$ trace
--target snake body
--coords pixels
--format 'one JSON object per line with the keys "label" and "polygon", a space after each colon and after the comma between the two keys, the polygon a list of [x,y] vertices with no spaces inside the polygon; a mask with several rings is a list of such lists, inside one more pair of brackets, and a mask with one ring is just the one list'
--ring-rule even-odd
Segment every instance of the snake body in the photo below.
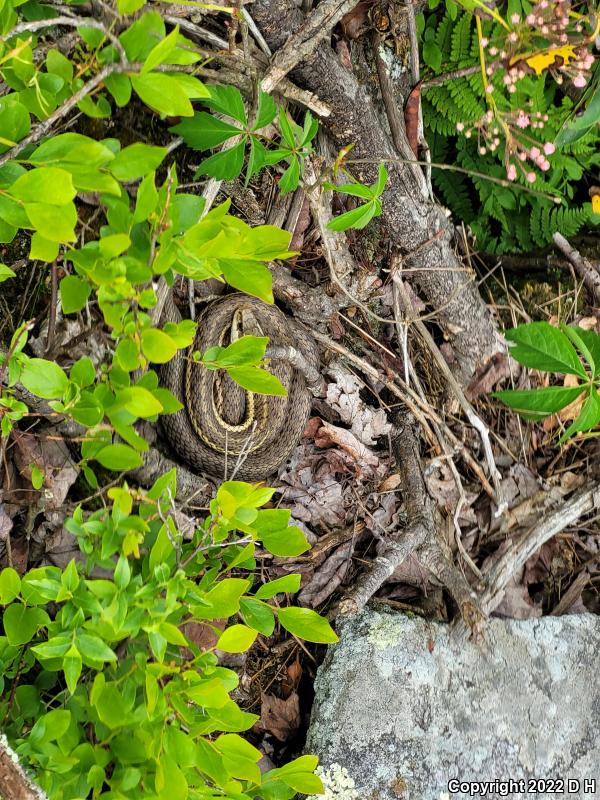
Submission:
{"label": "snake body", "polygon": [[[247,392],[232,381],[224,370],[210,370],[190,357],[194,351],[202,353],[215,345],[226,346],[238,335],[249,334],[269,337],[269,345],[275,347],[293,347],[301,353],[309,364],[318,367],[318,351],[314,341],[301,326],[285,316],[278,308],[248,295],[236,293],[218,299],[207,305],[199,316],[195,340],[188,351],[179,350],[173,358],[161,368],[161,381],[185,407],[181,411],[162,417],[163,430],[172,447],[183,460],[194,469],[218,478],[232,475],[241,480],[261,480],[277,470],[300,441],[310,413],[312,397],[302,373],[285,359],[272,359],[267,367],[284,385],[288,393],[285,398]],[[169,292],[161,320],[179,322],[181,316]]]}

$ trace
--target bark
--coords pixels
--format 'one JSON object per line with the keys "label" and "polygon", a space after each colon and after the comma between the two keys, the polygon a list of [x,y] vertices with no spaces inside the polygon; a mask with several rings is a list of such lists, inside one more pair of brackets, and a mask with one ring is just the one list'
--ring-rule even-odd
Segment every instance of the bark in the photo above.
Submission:
{"label": "bark", "polygon": [[[409,165],[393,163],[398,154],[381,122],[377,107],[370,92],[339,60],[327,39],[310,57],[290,74],[294,81],[315,94],[332,109],[330,116],[322,121],[339,147],[354,143],[352,157],[376,162],[355,165],[356,178],[369,183],[375,181],[378,161],[388,159],[389,181],[384,195],[382,220],[385,238],[407,256],[421,246],[418,254],[410,263],[411,269],[419,268],[420,272],[413,274],[425,296],[438,313],[438,319],[452,345],[461,369],[463,381],[468,382],[478,367],[503,347],[492,317],[477,289],[474,277],[458,259],[453,247],[453,229],[440,208],[426,199],[424,180]],[[252,6],[252,15],[272,51],[276,52],[306,19],[290,0],[257,0]],[[423,247],[432,237],[436,238]]]}
{"label": "bark", "polygon": [[0,737],[0,797],[4,800],[47,800],[46,795],[36,786],[32,782],[25,773],[4,737]]}

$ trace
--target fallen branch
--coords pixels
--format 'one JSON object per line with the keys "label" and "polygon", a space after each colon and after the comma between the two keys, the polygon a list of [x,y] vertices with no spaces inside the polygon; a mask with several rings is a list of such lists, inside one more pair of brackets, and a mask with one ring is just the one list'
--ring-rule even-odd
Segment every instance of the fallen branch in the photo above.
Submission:
{"label": "fallen branch", "polygon": [[570,263],[590,294],[595,305],[600,306],[600,274],[590,261],[582,256],[568,241],[563,235],[556,231],[553,236],[554,245],[563,253]]}
{"label": "fallen branch", "polygon": [[407,527],[395,533],[385,544],[384,550],[373,562],[370,569],[362,575],[346,598],[340,603],[339,613],[345,615],[357,614],[412,553],[416,553],[419,563],[433,574],[448,590],[457,604],[466,626],[471,629],[480,622],[483,616],[477,606],[475,594],[462,574],[453,563],[452,555],[447,544],[438,533],[434,505],[427,490],[421,467],[419,440],[414,419],[407,413],[394,432],[392,444],[401,477],[401,489],[408,522]]}
{"label": "fallen branch", "polygon": [[272,57],[271,66],[261,83],[261,87],[265,92],[269,93],[276,87],[280,80],[297,66],[301,62],[310,57],[325,38],[329,36],[332,30],[345,14],[353,9],[359,0],[323,0],[311,14],[301,27],[291,35],[284,46]]}
{"label": "fallen branch", "polygon": [[[579,491],[569,500],[563,503],[539,523],[523,533],[521,537],[512,543],[506,551],[485,576],[485,587],[479,598],[479,604],[486,617],[498,606],[504,597],[505,589],[512,577],[522,569],[529,558],[541,548],[543,544],[585,515],[600,508],[600,482],[594,482],[590,487]],[[459,621],[455,628],[454,634],[460,643],[469,633],[463,622]]]}

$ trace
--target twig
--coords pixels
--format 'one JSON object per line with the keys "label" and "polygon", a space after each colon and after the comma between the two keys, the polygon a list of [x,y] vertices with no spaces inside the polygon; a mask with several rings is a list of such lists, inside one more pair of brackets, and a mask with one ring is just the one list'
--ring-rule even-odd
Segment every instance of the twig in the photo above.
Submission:
{"label": "twig", "polygon": [[48,325],[46,349],[46,356],[51,352],[54,342],[56,322],[58,291],[58,274],[56,261],[53,261],[51,268],[51,293],[48,320]]}
{"label": "twig", "polygon": [[[507,507],[507,502],[503,495],[501,476],[496,466],[491,446],[488,428],[476,413],[450,369],[438,347],[426,326],[420,320],[416,320],[414,324],[460,405],[470,423],[478,432],[481,440],[491,480],[495,487],[495,498],[497,506],[496,517],[503,513]],[[392,279],[399,289],[405,306],[405,314],[410,308],[410,301],[399,273],[397,269],[392,269]]]}
{"label": "twig", "polygon": [[270,59],[272,55],[272,53],[262,34],[245,6],[242,6],[242,11],[241,9],[242,16],[255,39],[259,47],[266,56]]}
{"label": "twig", "polygon": [[314,329],[311,334],[315,339],[330,349],[342,355],[372,379],[384,385],[388,390],[402,401],[419,422],[431,443],[436,441],[435,437],[428,424],[427,418],[434,421],[444,429],[447,436],[466,463],[478,478],[484,490],[495,501],[495,492],[479,463],[475,460],[466,447],[443,421],[440,416],[413,391],[410,387],[403,383],[400,377],[396,376],[396,382],[387,379],[380,373],[378,369],[343,346]]}
{"label": "twig", "polygon": [[550,616],[560,616],[567,613],[574,604],[579,598],[582,591],[590,581],[590,574],[587,569],[583,569],[577,576],[551,612]]}
{"label": "twig", "polygon": [[600,305],[600,274],[594,267],[590,261],[582,256],[568,241],[563,235],[556,231],[553,236],[554,245],[564,254],[575,270],[578,276],[583,282],[592,297],[593,301],[596,305]]}
{"label": "twig", "polygon": [[435,539],[432,501],[427,492],[421,469],[418,447],[418,440],[414,428],[414,420],[408,420],[396,429],[393,436],[393,446],[402,480],[402,493],[409,525],[385,543],[385,548],[382,554],[375,558],[369,570],[361,576],[346,598],[340,603],[339,612],[343,615],[350,615],[360,612],[371,598],[402,563],[427,540]]}
{"label": "twig", "polygon": [[92,78],[79,90],[65,101],[60,107],[44,120],[33,128],[29,134],[0,157],[0,167],[13,159],[29,145],[38,141],[46,135],[58,121],[68,114],[82,99],[88,95],[104,82],[106,78],[114,73],[123,71],[123,66],[117,62],[106,66]]}
{"label": "twig", "polygon": [[35,32],[49,27],[62,26],[79,28],[83,26],[92,28],[101,31],[104,35],[112,44],[119,55],[122,67],[128,64],[128,60],[124,48],[117,36],[107,29],[105,25],[98,21],[87,17],[75,17],[59,16],[49,19],[44,19],[21,23],[15,26],[6,34],[1,38],[4,40],[11,38],[25,32]]}
{"label": "twig", "polygon": [[339,21],[357,4],[357,0],[323,0],[299,29],[289,37],[285,44],[272,58],[270,69],[261,82],[261,88],[269,94],[279,82],[302,61],[310,57]]}
{"label": "twig", "polygon": [[[511,579],[525,564],[528,559],[541,548],[543,544],[575,522],[583,515],[600,508],[600,482],[594,482],[591,486],[578,492],[569,500],[560,504],[555,510],[544,519],[524,532],[520,538],[512,543],[506,551],[485,576],[486,587],[478,599],[483,612],[488,615],[499,605],[504,596],[505,588]],[[459,642],[469,633],[463,624],[459,622],[455,628],[455,634]]]}

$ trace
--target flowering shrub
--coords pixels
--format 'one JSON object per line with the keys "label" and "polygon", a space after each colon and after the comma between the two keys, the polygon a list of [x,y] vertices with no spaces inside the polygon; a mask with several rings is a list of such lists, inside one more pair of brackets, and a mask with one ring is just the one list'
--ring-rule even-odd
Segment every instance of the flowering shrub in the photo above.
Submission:
{"label": "flowering shrub", "polygon": [[[480,247],[493,252],[529,250],[549,242],[555,229],[570,237],[585,223],[598,221],[579,184],[586,170],[592,173],[598,162],[598,134],[593,99],[594,40],[598,23],[593,15],[573,10],[567,0],[540,0],[535,6],[521,0],[513,0],[499,10],[480,3],[464,3],[471,11],[462,12],[451,2],[443,16],[436,11],[423,18],[423,59],[437,76],[459,70],[465,74],[424,90],[424,116],[434,161],[456,162],[461,168],[481,174],[468,177],[434,172],[435,185],[451,209],[471,226]],[[577,108],[570,96],[589,84],[589,97],[585,125],[573,117]],[[481,173],[496,180],[496,186],[483,179]]]}

